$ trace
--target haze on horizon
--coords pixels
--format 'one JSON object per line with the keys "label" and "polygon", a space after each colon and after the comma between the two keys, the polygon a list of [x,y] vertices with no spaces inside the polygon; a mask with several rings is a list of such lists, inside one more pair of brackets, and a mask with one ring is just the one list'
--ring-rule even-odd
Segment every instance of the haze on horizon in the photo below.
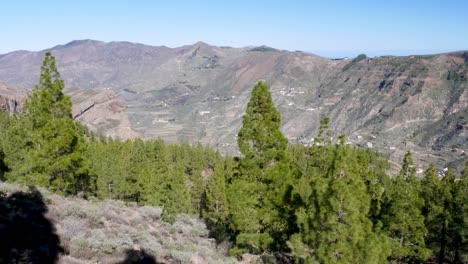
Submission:
{"label": "haze on horizon", "polygon": [[424,54],[447,52],[468,49],[468,17],[465,13],[468,9],[468,2],[462,0],[430,1],[417,0],[408,2],[400,0],[378,3],[368,0],[356,2],[334,0],[325,2],[321,1],[234,1],[227,2],[213,1],[194,2],[188,1],[159,2],[155,1],[101,1],[97,3],[87,0],[72,3],[61,1],[34,1],[9,1],[2,4],[2,14],[0,24],[4,30],[0,47],[0,54],[18,50],[41,50],[78,39],[92,39],[104,41],[125,41],[142,43],[146,45],[176,47],[202,41],[212,45],[240,47],[265,45],[280,49],[307,51],[326,57],[355,56],[360,53],[365,53],[370,56]]}

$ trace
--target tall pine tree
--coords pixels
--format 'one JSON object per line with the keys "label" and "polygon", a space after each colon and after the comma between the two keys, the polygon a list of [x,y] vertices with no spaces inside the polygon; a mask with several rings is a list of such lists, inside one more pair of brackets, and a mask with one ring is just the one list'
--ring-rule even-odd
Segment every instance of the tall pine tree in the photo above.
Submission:
{"label": "tall pine tree", "polygon": [[416,178],[414,165],[409,150],[405,155],[402,167],[399,174],[393,182],[391,188],[387,190],[385,204],[383,205],[382,216],[383,230],[391,240],[392,246],[392,252],[391,259],[401,262],[421,261],[426,259],[431,255],[431,251],[426,247],[424,237],[427,232],[424,222],[424,217],[422,213],[424,202],[420,195],[419,185],[419,180]]}
{"label": "tall pine tree", "polygon": [[446,192],[444,192],[444,187],[438,176],[437,170],[433,164],[431,163],[425,172],[421,181],[421,187],[420,191],[421,195],[424,200],[424,206],[422,212],[425,219],[425,225],[427,229],[427,234],[425,237],[426,245],[433,251],[434,255],[440,251],[440,234],[443,224],[444,226],[443,219],[445,198]]}
{"label": "tall pine tree", "polygon": [[453,255],[453,263],[466,263],[468,260],[468,161],[466,161],[465,166],[461,174],[459,179],[455,181],[452,190],[453,197],[451,213],[452,223],[449,229],[449,233],[451,238],[449,245],[450,250]]}
{"label": "tall pine tree", "polygon": [[238,252],[247,251],[259,253],[268,248],[277,249],[284,247],[288,236],[288,226],[285,215],[288,211],[288,207],[284,203],[290,182],[289,157],[287,151],[287,139],[280,130],[281,118],[279,111],[275,107],[268,87],[265,82],[259,81],[253,89],[243,120],[243,125],[238,134],[238,145],[243,156],[240,160],[238,173],[233,179],[228,194],[232,222],[231,227],[238,233],[237,240]]}
{"label": "tall pine tree", "polygon": [[226,193],[226,188],[225,173],[224,164],[220,163],[215,166],[214,173],[210,176],[205,193],[204,203],[203,216],[206,220],[209,228],[210,228],[212,236],[218,241],[220,241],[227,238],[227,231],[226,224],[229,216],[227,200]]}
{"label": "tall pine tree", "polygon": [[322,146],[318,148],[331,152],[332,157],[327,170],[321,172],[312,170],[319,175],[303,175],[296,184],[295,189],[296,202],[298,206],[296,210],[297,222],[299,232],[291,237],[290,246],[298,262],[315,263],[383,263],[390,253],[390,249],[386,237],[379,233],[373,231],[372,221],[368,218],[371,202],[371,198],[368,193],[366,185],[359,174],[357,156],[349,146],[340,145],[336,146]]}
{"label": "tall pine tree", "polygon": [[39,82],[25,104],[26,116],[17,115],[8,135],[9,145],[6,163],[12,170],[6,174],[8,179],[19,182],[47,187],[65,193],[76,193],[83,190],[89,190],[89,182],[86,159],[83,155],[86,143],[78,125],[73,121],[71,111],[72,103],[70,97],[63,94],[64,84],[55,64],[55,58],[48,51],[43,61]]}
{"label": "tall pine tree", "polygon": [[173,223],[176,219],[177,214],[182,213],[189,213],[191,208],[190,194],[187,189],[185,179],[183,172],[182,167],[176,163],[171,166],[170,167],[163,183],[161,199],[161,203],[163,207],[163,220]]}

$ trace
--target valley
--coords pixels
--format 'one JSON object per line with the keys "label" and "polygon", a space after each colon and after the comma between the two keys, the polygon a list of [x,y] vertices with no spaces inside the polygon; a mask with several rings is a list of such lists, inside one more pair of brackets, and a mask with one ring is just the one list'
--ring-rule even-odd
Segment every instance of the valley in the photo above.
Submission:
{"label": "valley", "polygon": [[[439,166],[452,166],[460,170],[466,155],[467,144],[466,127],[468,116],[468,97],[467,86],[468,52],[459,52],[422,56],[383,56],[355,61],[348,59],[333,60],[300,51],[293,52],[264,47],[231,48],[214,46],[201,42],[176,48],[161,47],[125,42],[103,42],[91,40],[79,40],[47,49],[57,57],[58,65],[67,88],[65,92],[73,97],[75,117],[93,130],[122,139],[140,137],[147,139],[160,138],[170,143],[183,142],[209,144],[225,154],[238,155],[236,137],[252,85],[261,78],[270,85],[274,101],[282,115],[282,130],[291,143],[310,145],[317,132],[320,120],[327,115],[331,118],[331,130],[337,135],[346,133],[350,144],[377,149],[396,164],[400,163],[406,150],[412,150],[419,172],[432,161]],[[17,51],[0,56],[0,97],[18,101],[36,84],[41,60],[44,52]],[[0,104],[2,108],[6,108],[5,102]]]}

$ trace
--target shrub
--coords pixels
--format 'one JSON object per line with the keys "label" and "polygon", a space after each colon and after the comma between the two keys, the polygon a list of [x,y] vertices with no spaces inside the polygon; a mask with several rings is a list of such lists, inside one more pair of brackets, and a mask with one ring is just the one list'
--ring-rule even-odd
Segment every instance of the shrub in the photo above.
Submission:
{"label": "shrub", "polygon": [[256,47],[253,48],[248,51],[252,51],[267,52],[277,51],[279,50],[263,45],[262,46]]}
{"label": "shrub", "polygon": [[349,69],[358,62],[367,58],[368,57],[364,54],[361,54],[359,55],[349,63],[343,67],[342,72],[343,72]]}
{"label": "shrub", "polygon": [[84,236],[88,227],[88,223],[87,220],[80,218],[73,217],[69,217],[65,219],[64,219],[62,223],[61,224],[60,235],[62,239],[66,240],[70,240],[74,238],[80,238]]}
{"label": "shrub", "polygon": [[139,210],[142,216],[153,221],[161,220],[162,210],[161,208],[157,207],[148,206],[144,206],[140,208],[139,209]]}

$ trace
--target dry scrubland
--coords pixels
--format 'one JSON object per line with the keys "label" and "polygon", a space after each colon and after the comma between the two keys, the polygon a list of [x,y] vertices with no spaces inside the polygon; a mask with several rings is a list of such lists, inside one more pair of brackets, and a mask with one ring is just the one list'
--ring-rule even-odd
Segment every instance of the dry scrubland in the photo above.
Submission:
{"label": "dry scrubland", "polygon": [[[125,260],[127,250],[144,251],[149,255],[153,256],[157,263],[238,263],[235,258],[225,256],[227,251],[227,245],[216,245],[215,241],[208,236],[209,232],[202,221],[187,215],[179,215],[175,223],[171,225],[161,220],[162,208],[129,204],[113,200],[89,200],[73,197],[64,197],[40,188],[39,190],[48,209],[45,217],[51,221],[63,247],[65,254],[59,257],[59,263],[63,264],[96,263],[120,263]],[[8,196],[18,192],[28,192],[28,187],[4,183],[0,183],[0,191]],[[254,256],[247,256],[243,259],[256,260]]]}

